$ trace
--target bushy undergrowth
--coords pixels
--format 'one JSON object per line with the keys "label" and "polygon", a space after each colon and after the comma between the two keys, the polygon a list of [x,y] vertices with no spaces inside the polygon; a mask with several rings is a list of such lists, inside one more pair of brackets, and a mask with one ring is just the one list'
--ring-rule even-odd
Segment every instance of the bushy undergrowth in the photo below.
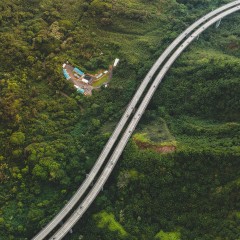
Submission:
{"label": "bushy undergrowth", "polygon": [[[191,1],[133,0],[129,1],[39,0],[1,0],[0,5],[0,190],[0,239],[31,239],[59,210],[80,184],[98,156],[110,134],[109,129],[105,131],[109,122],[117,122],[137,87],[155,60],[169,43],[187,26],[200,16],[227,1]],[[183,239],[239,239],[239,234],[239,179],[239,98],[240,94],[239,79],[239,16],[235,14],[222,22],[221,28],[216,30],[212,28],[202,35],[182,56],[174,65],[157,91],[141,122],[142,130],[153,131],[158,128],[146,126],[160,117],[166,122],[164,138],[177,139],[177,153],[162,156],[151,150],[140,150],[131,140],[123,155],[119,165],[107,185],[104,193],[99,196],[96,203],[85,216],[70,238],[79,239],[80,234],[85,239],[133,239],[152,239],[174,237]],[[109,88],[94,92],[90,98],[76,94],[72,85],[63,78],[61,66],[66,60],[86,71],[95,71],[101,68],[107,68],[117,56],[121,62],[114,72],[112,81]],[[153,138],[159,136],[152,134]]]}

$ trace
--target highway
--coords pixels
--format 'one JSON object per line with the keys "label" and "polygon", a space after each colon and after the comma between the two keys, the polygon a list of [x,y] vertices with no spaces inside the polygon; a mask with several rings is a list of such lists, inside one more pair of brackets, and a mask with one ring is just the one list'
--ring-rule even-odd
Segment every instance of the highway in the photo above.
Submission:
{"label": "highway", "polygon": [[[120,156],[123,150],[134,130],[141,117],[145,110],[155,91],[169,69],[176,60],[180,54],[184,51],[186,47],[190,45],[192,41],[198,37],[202,32],[215,23],[228,15],[240,10],[240,5],[234,7],[223,12],[211,19],[189,36],[184,42],[181,46],[180,45],[163,67],[153,82],[151,86],[135,114],[132,120],[128,126],[116,148],[99,178],[89,193],[85,198],[77,209],[56,233],[49,239],[54,240],[62,239],[70,230],[82,216],[94,200],[103,187],[105,183],[110,175]],[[185,36],[189,34],[188,32]],[[238,2],[239,5],[239,1],[234,1]]]}
{"label": "highway", "polygon": [[45,238],[63,219],[73,208],[77,203],[89,187],[99,171],[112,148],[129,118],[143,93],[153,76],[159,68],[160,66],[174,49],[181,41],[197,27],[204,22],[219,13],[238,4],[240,4],[240,0],[238,0],[225,5],[209,13],[198,20],[189,27],[172,42],[172,43],[163,53],[157,60],[148,73],[140,85],[137,91],[131,101],[122,117],[97,160],[88,176],[81,185],[76,192],[68,202],[58,214],[32,239],[35,240],[41,240]]}

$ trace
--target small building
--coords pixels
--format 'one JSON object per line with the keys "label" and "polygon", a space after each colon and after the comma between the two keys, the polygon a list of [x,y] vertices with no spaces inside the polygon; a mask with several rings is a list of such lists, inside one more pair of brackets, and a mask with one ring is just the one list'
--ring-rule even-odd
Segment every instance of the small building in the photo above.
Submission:
{"label": "small building", "polygon": [[101,73],[97,75],[96,78],[97,79],[98,79],[103,76],[103,73]]}
{"label": "small building", "polygon": [[115,68],[117,66],[120,60],[121,59],[116,58],[113,65]]}
{"label": "small building", "polygon": [[89,81],[83,78],[82,81],[84,83],[89,84]]}
{"label": "small building", "polygon": [[77,92],[83,94],[85,93],[85,90],[81,88],[79,88],[78,87]]}
{"label": "small building", "polygon": [[79,93],[84,94],[85,90],[76,85],[73,86],[77,89],[78,94]]}
{"label": "small building", "polygon": [[75,72],[74,77],[75,77],[79,79],[82,78],[77,74]]}
{"label": "small building", "polygon": [[86,83],[91,84],[93,80],[93,77],[89,75],[85,74],[87,75],[84,75],[83,79],[81,80]]}
{"label": "small building", "polygon": [[66,79],[68,80],[72,79],[71,78],[68,73],[66,69],[63,69],[63,73]]}
{"label": "small building", "polygon": [[85,75],[84,74],[81,70],[75,67],[73,70],[75,72],[81,76]]}

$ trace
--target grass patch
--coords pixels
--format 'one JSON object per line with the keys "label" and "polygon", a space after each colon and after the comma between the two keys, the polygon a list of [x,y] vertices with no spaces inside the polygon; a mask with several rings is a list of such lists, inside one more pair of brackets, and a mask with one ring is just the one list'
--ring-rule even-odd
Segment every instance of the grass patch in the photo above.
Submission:
{"label": "grass patch", "polygon": [[161,230],[155,237],[156,239],[163,240],[180,240],[180,233],[178,232],[164,232]]}
{"label": "grass patch", "polygon": [[162,118],[160,118],[155,121],[152,121],[150,124],[146,125],[141,125],[140,128],[134,136],[133,136],[135,140],[140,142],[142,143],[146,143],[151,144],[157,146],[174,146],[178,145],[174,138],[170,132],[166,123]]}
{"label": "grass patch", "polygon": [[151,142],[149,138],[148,137],[147,133],[137,133],[134,135],[134,139],[141,142],[146,143],[150,143]]}
{"label": "grass patch", "polygon": [[103,211],[99,213],[94,215],[94,218],[97,222],[97,226],[100,228],[106,228],[112,232],[117,232],[120,236],[124,237],[127,236],[127,233],[120,223],[118,223],[115,219],[114,215],[110,213],[104,212],[106,211]]}
{"label": "grass patch", "polygon": [[108,82],[109,78],[109,74],[107,74],[105,75],[97,81],[95,82],[93,82],[92,86],[94,87],[98,87],[102,86],[105,82]]}

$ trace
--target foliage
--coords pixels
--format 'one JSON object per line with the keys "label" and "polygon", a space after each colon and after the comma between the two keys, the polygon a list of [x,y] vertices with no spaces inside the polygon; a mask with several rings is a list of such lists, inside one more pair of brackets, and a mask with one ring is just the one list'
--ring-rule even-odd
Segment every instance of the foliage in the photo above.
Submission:
{"label": "foliage", "polygon": [[[81,183],[97,158],[135,91],[149,69],[160,54],[179,33],[200,16],[226,1],[204,1],[120,0],[116,1],[84,0],[31,0],[1,0],[0,5],[0,156],[0,239],[31,239],[61,208]],[[130,141],[105,189],[71,236],[71,239],[115,239],[154,239],[156,235],[173,237],[173,233],[179,232],[182,240],[193,239],[239,239],[239,157],[240,153],[239,142],[239,105],[239,46],[239,15],[234,15],[223,21],[219,29],[210,29],[181,56],[170,71],[157,91],[137,129],[137,136],[143,137],[155,145],[177,141],[175,153],[162,155],[150,149],[140,150],[134,141]],[[114,71],[109,87],[94,91],[92,97],[87,97],[76,94],[72,84],[63,78],[61,69],[62,63],[67,61],[87,71],[95,71],[102,68],[106,69],[116,57],[120,58],[120,63]]]}
{"label": "foliage", "polygon": [[180,234],[177,232],[173,232],[165,233],[165,232],[161,230],[155,237],[156,239],[165,240],[180,240]]}
{"label": "foliage", "polygon": [[14,132],[10,137],[10,142],[16,145],[20,145],[24,143],[25,137],[25,135],[21,132]]}
{"label": "foliage", "polygon": [[127,236],[127,233],[121,225],[115,219],[113,214],[110,214],[106,212],[101,212],[93,216],[96,221],[98,222],[97,225],[100,228],[104,228],[106,227],[109,231],[117,233],[120,237],[124,237]]}

